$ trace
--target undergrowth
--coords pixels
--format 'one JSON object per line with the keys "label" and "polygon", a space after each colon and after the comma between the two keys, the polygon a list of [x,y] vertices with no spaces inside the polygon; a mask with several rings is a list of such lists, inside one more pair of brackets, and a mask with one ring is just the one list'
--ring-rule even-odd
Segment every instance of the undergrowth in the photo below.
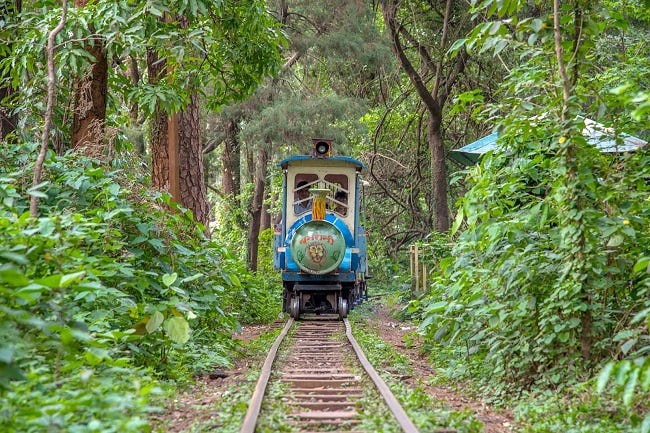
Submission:
{"label": "undergrowth", "polygon": [[[205,236],[206,228],[196,223],[190,212],[171,201],[169,196],[145,188],[147,177],[131,162],[137,158],[116,159],[109,164],[72,154],[60,158],[50,153],[46,161],[46,176],[40,185],[33,189],[24,173],[32,172],[29,160],[23,157],[35,146],[6,147],[0,170],[0,335],[0,430],[10,432],[141,432],[150,430],[147,413],[158,410],[165,390],[191,382],[194,376],[231,363],[234,347],[230,336],[242,322],[273,320],[278,314],[275,289],[261,277],[248,274],[244,264],[223,246]],[[39,218],[31,218],[28,211],[30,194],[39,196]]]}

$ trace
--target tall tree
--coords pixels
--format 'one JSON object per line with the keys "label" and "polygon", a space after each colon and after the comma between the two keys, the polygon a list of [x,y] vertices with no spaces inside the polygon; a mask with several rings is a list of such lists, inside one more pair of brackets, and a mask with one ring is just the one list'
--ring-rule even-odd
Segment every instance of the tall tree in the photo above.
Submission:
{"label": "tall tree", "polygon": [[[486,105],[482,115],[497,120],[498,148],[467,176],[471,187],[461,201],[467,230],[459,235],[449,266],[430,287],[430,297],[423,304],[427,331],[433,339],[457,344],[463,338],[482,367],[489,365],[490,380],[527,387],[543,383],[554,387],[568,375],[588,377],[604,359],[648,352],[637,327],[650,311],[647,296],[639,296],[649,259],[637,263],[639,256],[647,257],[647,208],[638,207],[648,196],[648,183],[638,181],[649,159],[645,151],[614,155],[599,151],[594,144],[611,140],[619,145],[626,133],[647,138],[650,117],[640,115],[632,101],[642,102],[650,67],[647,44],[647,14],[642,26],[630,32],[632,21],[621,17],[640,16],[641,2],[594,2],[583,0],[541,3],[486,0],[474,3],[473,13],[491,20],[478,25],[462,43],[474,51],[489,51],[499,58],[504,74],[498,98]],[[615,375],[630,402],[640,371],[631,373],[632,361]],[[596,119],[608,127],[600,129],[584,119]],[[625,47],[632,47],[636,55],[626,56]],[[633,379],[622,386],[628,372]]]}
{"label": "tall tree", "polygon": [[[158,100],[152,134],[152,158],[154,185],[161,189],[168,188],[176,201],[193,211],[195,218],[207,225],[209,213],[203,166],[203,147],[200,134],[200,98],[203,94],[208,102],[208,108],[219,108],[225,103],[243,98],[252,92],[260,81],[277,67],[278,51],[282,39],[275,31],[272,19],[263,8],[260,0],[248,0],[240,3],[216,4],[205,0],[198,9],[181,2],[175,10],[168,12],[164,24],[169,30],[185,37],[188,41],[184,50],[175,49],[170,38],[160,38],[157,46],[149,48],[147,62],[151,82],[160,88],[171,82],[177,92],[173,100],[161,105],[162,97]],[[257,40],[258,44],[249,44],[250,40]],[[196,43],[198,38],[203,43]]]}
{"label": "tall tree", "polygon": [[203,157],[200,132],[199,99],[197,93],[190,96],[190,102],[178,116],[178,164],[180,201],[184,206],[193,211],[196,220],[207,226],[209,221],[209,208],[207,198],[207,189],[204,178],[204,172]]}
{"label": "tall tree", "polygon": [[[177,129],[175,125],[176,121],[175,117],[170,117],[161,102],[156,102],[155,110],[152,114],[153,118],[151,122],[150,139],[150,147],[152,162],[152,183],[153,187],[164,191],[168,191],[176,200],[180,196],[178,183],[177,164],[176,166],[177,155],[170,150],[169,136],[170,124],[174,132]],[[165,80],[166,74],[166,60],[159,58],[157,51],[151,48],[147,49],[147,68],[150,85],[155,86]]]}
{"label": "tall tree", "polygon": [[[351,143],[359,141],[366,132],[358,121],[364,114],[366,99],[373,99],[372,84],[391,54],[374,23],[375,13],[369,3],[333,0],[305,1],[301,0],[270,2],[276,20],[282,25],[290,41],[279,76],[269,80],[258,92],[255,98],[242,105],[239,139],[241,146],[266,152],[269,161],[297,153],[308,153],[312,137],[328,137],[334,139],[338,154],[352,154]],[[256,165],[261,162],[256,157],[249,172],[255,180],[254,193],[250,204],[242,204],[251,219],[247,227],[264,227],[270,224],[270,217],[264,210],[263,202],[269,202],[273,191],[267,187],[262,189],[260,183],[265,176]],[[249,248],[256,249],[257,242],[249,243]],[[251,257],[257,253],[249,250],[246,256]],[[257,237],[249,231],[249,239]],[[269,143],[277,144],[272,150]],[[265,196],[256,196],[263,192]]]}
{"label": "tall tree", "polygon": [[[251,222],[249,226],[248,237],[248,250],[247,261],[249,269],[256,271],[258,264],[258,257],[259,235],[262,222],[262,213],[266,187],[267,169],[269,154],[265,148],[258,150],[255,164],[253,197],[251,203]],[[268,143],[268,147],[271,148],[271,143]]]}
{"label": "tall tree", "polygon": [[[82,148],[87,153],[93,155],[100,155],[104,152],[103,148],[106,114],[108,77],[108,60],[103,37],[95,33],[92,24],[88,29],[90,33],[83,42],[83,47],[88,53],[92,59],[85,74],[77,80],[75,86],[73,116],[71,139],[72,148]],[[88,0],[75,0],[74,4],[78,9],[87,6]]]}
{"label": "tall tree", "polygon": [[224,195],[230,197],[235,200],[239,200],[239,196],[241,191],[241,146],[238,135],[239,131],[238,118],[229,116],[223,120],[223,128],[225,133],[224,142],[224,147],[222,153],[222,165],[223,169],[222,182],[222,191]]}
{"label": "tall tree", "polygon": [[[42,131],[40,149],[34,168],[32,187],[36,188],[41,181],[43,166],[48,147],[51,127],[55,93],[56,89],[56,80],[54,59],[55,41],[56,37],[63,29],[66,23],[67,17],[67,0],[63,0],[62,11],[60,19],[56,27],[50,31],[48,35],[46,52],[47,76],[47,98],[44,125]],[[32,194],[30,198],[30,216],[35,219],[38,215],[38,195]]]}
{"label": "tall tree", "polygon": [[[426,5],[418,1],[384,0],[380,3],[393,50],[401,68],[405,72],[427,111],[426,132],[431,158],[433,202],[436,229],[441,232],[447,231],[450,225],[448,199],[447,195],[448,185],[445,151],[442,131],[443,121],[443,110],[454,86],[463,72],[467,58],[466,52],[462,50],[458,56],[451,58],[445,54],[456,39],[461,37],[468,18],[466,6],[460,3],[449,0],[445,2],[431,2]],[[414,59],[408,54],[412,50]],[[409,22],[406,18],[415,20]]]}

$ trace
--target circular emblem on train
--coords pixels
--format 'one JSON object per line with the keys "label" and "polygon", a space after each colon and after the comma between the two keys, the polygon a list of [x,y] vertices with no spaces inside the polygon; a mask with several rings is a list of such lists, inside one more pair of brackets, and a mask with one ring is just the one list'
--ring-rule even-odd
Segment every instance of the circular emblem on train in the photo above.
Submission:
{"label": "circular emblem on train", "polygon": [[322,220],[313,220],[304,224],[295,231],[291,244],[291,255],[293,259],[303,271],[314,274],[325,274],[336,270],[342,261],[345,253],[345,242],[342,234],[338,228],[328,221]]}

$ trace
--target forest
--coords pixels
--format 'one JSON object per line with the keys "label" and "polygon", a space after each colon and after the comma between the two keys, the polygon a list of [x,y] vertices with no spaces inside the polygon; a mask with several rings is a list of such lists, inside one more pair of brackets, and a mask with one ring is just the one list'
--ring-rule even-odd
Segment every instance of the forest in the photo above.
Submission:
{"label": "forest", "polygon": [[[365,224],[369,234],[371,293],[391,293],[400,300],[399,318],[417,326],[421,350],[443,382],[467,388],[493,405],[514,411],[520,432],[650,432],[650,110],[650,0],[232,0],[2,0],[0,8],[0,428],[3,432],[163,432],[151,420],[179,390],[216,367],[230,367],[240,350],[232,335],[246,325],[272,322],[281,317],[281,281],[272,264],[272,226],[280,204],[280,159],[308,152],[313,137],[333,138],[335,153],[354,157],[365,163]],[[427,251],[427,285],[417,292],[410,290],[408,250],[415,243]],[[452,152],[494,133],[495,146],[471,162],[461,163]],[[593,124],[614,150],[603,151],[585,131]],[[639,146],[620,151],[630,139]]]}

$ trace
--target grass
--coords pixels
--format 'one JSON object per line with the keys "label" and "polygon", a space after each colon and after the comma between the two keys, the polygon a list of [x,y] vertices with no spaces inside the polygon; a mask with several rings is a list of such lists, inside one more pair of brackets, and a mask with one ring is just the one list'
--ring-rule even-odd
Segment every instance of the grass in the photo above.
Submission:
{"label": "grass", "polygon": [[367,357],[402,405],[420,431],[434,431],[438,429],[447,427],[456,429],[457,433],[475,433],[481,431],[482,425],[469,410],[461,411],[456,411],[446,408],[444,404],[428,394],[420,382],[416,387],[405,384],[402,379],[406,377],[412,377],[415,373],[407,356],[401,353],[380,338],[376,333],[372,332],[368,322],[371,313],[368,303],[356,308],[350,318],[353,325],[353,334],[363,349]]}

